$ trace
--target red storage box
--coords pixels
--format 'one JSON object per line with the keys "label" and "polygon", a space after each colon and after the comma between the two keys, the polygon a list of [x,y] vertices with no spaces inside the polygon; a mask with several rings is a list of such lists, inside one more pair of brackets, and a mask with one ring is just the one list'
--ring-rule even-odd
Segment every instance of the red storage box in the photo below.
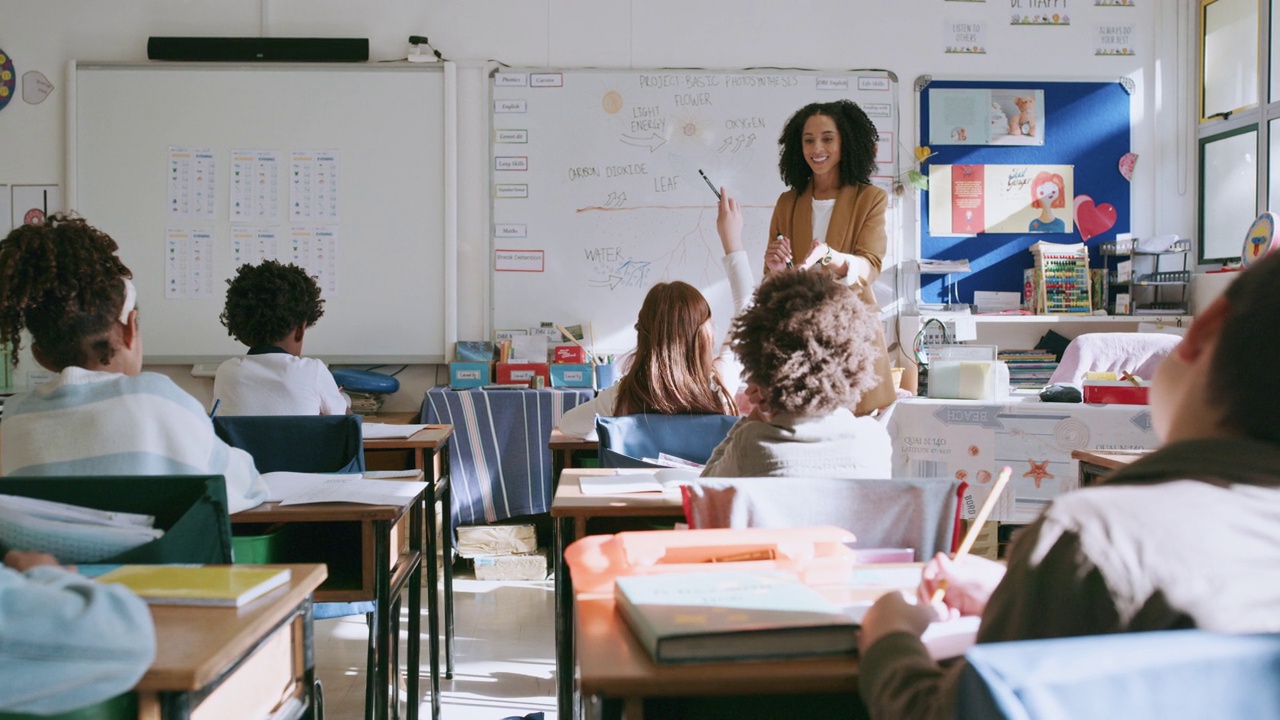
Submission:
{"label": "red storage box", "polygon": [[1148,404],[1149,385],[1138,386],[1128,381],[1086,381],[1083,385],[1083,399],[1085,403],[1102,404],[1125,404],[1144,405]]}
{"label": "red storage box", "polygon": [[542,376],[545,387],[550,387],[550,365],[546,363],[496,363],[496,384],[522,384],[531,385],[533,376]]}
{"label": "red storage box", "polygon": [[584,347],[572,344],[564,344],[554,346],[554,363],[564,363],[583,364],[587,363],[587,353]]}

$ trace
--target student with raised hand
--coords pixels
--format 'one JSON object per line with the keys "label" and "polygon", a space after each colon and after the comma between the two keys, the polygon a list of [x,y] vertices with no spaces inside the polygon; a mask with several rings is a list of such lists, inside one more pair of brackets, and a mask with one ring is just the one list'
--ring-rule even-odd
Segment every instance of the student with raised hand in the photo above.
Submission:
{"label": "student with raised hand", "polygon": [[[628,363],[626,372],[617,384],[601,391],[597,397],[566,412],[559,422],[560,431],[571,436],[596,439],[595,417],[648,413],[671,414],[738,414],[735,398],[738,373],[727,345],[718,343],[709,305],[700,291],[687,283],[676,281],[654,285],[645,297],[636,323],[637,346]],[[741,240],[742,214],[737,202],[722,187],[716,227],[725,253],[723,261],[736,311],[742,309],[749,300],[753,279]]]}
{"label": "student with raised hand", "polygon": [[234,278],[229,279],[225,306],[220,318],[228,333],[249,348],[246,356],[230,358],[220,365],[215,376],[214,392],[220,415],[340,415],[349,411],[348,403],[325,364],[318,359],[301,357],[304,335],[322,316],[324,303],[317,281],[299,266],[266,260],[257,265],[242,264]]}
{"label": "student with raised hand", "polygon": [[753,407],[748,418],[736,423],[713,453],[701,474],[705,477],[793,476],[855,478],[888,478],[891,474],[891,441],[883,425],[869,417],[856,417],[850,408],[856,407],[863,393],[879,382],[873,368],[878,346],[875,342],[876,313],[826,273],[792,270],[770,274],[756,290],[752,304],[734,320],[730,336],[732,347],[743,368],[747,399]]}
{"label": "student with raised hand", "polygon": [[100,703],[132,689],[155,659],[156,646],[153,622],[146,603],[123,586],[98,583],[60,566],[52,555],[11,550],[4,556],[0,571],[0,712],[53,715]]}
{"label": "student with raised hand", "polygon": [[225,476],[229,511],[233,513],[259,505],[268,495],[249,455],[218,440],[201,404],[164,375],[142,371],[143,349],[136,293],[129,270],[116,255],[116,241],[81,218],[58,213],[38,225],[21,225],[0,242],[0,340],[11,347],[11,360],[16,366],[25,328],[30,334],[35,362],[58,375],[49,382],[8,399],[0,429],[0,474],[23,476],[209,474]]}
{"label": "student with raised hand", "polygon": [[[982,616],[977,642],[985,642],[1192,628],[1231,633],[1280,632],[1280,492],[1280,426],[1275,421],[1275,406],[1280,396],[1280,376],[1259,364],[1259,358],[1280,357],[1280,333],[1271,331],[1280,321],[1280,253],[1273,253],[1241,274],[1218,300],[1198,314],[1185,337],[1157,369],[1150,393],[1152,422],[1165,445],[1110,475],[1103,484],[1056,497],[1036,521],[1016,536],[1006,567],[970,556],[955,564],[941,555],[925,567],[918,606],[893,593],[879,600],[862,619],[860,689],[873,718],[953,718],[960,665],[944,670],[930,660],[918,636],[938,613]],[[931,607],[928,601],[945,579],[944,607]]]}

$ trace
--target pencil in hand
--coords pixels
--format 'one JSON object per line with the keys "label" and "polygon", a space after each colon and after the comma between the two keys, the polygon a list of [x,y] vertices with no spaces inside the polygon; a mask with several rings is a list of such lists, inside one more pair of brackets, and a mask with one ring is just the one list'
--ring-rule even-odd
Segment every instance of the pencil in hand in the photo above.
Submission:
{"label": "pencil in hand", "polygon": [[[997,479],[956,552],[952,558],[953,562],[960,560],[969,553],[1000,495],[1011,478],[1012,472],[1012,466],[1004,466],[1001,470]],[[930,602],[935,605],[944,599],[947,587],[947,580],[942,577],[937,588],[930,598]]]}

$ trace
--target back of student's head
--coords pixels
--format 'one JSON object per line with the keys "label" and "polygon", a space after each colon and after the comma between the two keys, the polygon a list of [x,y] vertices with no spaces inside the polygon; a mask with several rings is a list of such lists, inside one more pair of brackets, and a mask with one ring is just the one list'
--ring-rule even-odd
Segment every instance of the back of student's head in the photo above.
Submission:
{"label": "back of student's head", "polygon": [[0,342],[9,343],[12,363],[17,364],[23,327],[28,330],[44,364],[58,370],[72,366],[87,366],[91,359],[104,365],[110,362],[116,351],[115,335],[122,327],[120,322],[132,274],[116,255],[118,248],[115,240],[80,218],[58,212],[40,224],[18,226],[0,244]]}
{"label": "back of student's head", "polygon": [[853,292],[824,273],[796,270],[769,274],[755,292],[753,303],[734,320],[731,337],[732,345],[744,368],[744,379],[759,387],[770,412],[810,415],[833,411],[839,407],[853,408],[864,393],[878,382],[873,367],[876,350],[874,330],[878,318]]}
{"label": "back of student's head", "polygon": [[251,348],[273,344],[285,338],[300,325],[313,326],[323,314],[324,301],[320,296],[320,289],[316,281],[301,267],[272,260],[265,260],[257,265],[245,264],[239,267],[234,278],[227,280],[228,288],[224,309],[219,318],[231,336]]}
{"label": "back of student's head", "polygon": [[623,415],[651,412],[668,414],[691,413],[724,413],[732,410],[732,404],[714,371],[715,343],[710,306],[699,291],[687,283],[677,281],[655,285],[646,296],[636,322],[637,346],[628,371],[619,382],[614,414]]}
{"label": "back of student's head", "polygon": [[1222,404],[1224,420],[1233,431],[1265,441],[1280,443],[1280,423],[1276,422],[1277,405],[1280,401],[1280,375],[1275,368],[1276,359],[1280,357],[1280,279],[1280,253],[1273,252],[1265,256],[1234,280],[1224,293],[1230,307],[1221,327],[1210,371],[1209,392]]}

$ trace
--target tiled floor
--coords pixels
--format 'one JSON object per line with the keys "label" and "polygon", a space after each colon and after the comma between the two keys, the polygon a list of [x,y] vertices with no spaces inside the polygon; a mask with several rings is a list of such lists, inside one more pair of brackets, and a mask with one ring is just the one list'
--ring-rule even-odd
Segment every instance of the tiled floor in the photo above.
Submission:
{"label": "tiled floor", "polygon": [[[442,717],[446,720],[494,720],[543,710],[549,718],[555,715],[554,594],[552,582],[487,582],[455,578],[455,673],[453,679],[442,679]],[[326,720],[359,720],[363,718],[367,627],[362,616],[316,622],[316,668],[323,685]],[[430,719],[426,624],[428,619],[423,617],[421,685],[423,698],[419,718]],[[408,626],[402,618],[401,633]]]}

